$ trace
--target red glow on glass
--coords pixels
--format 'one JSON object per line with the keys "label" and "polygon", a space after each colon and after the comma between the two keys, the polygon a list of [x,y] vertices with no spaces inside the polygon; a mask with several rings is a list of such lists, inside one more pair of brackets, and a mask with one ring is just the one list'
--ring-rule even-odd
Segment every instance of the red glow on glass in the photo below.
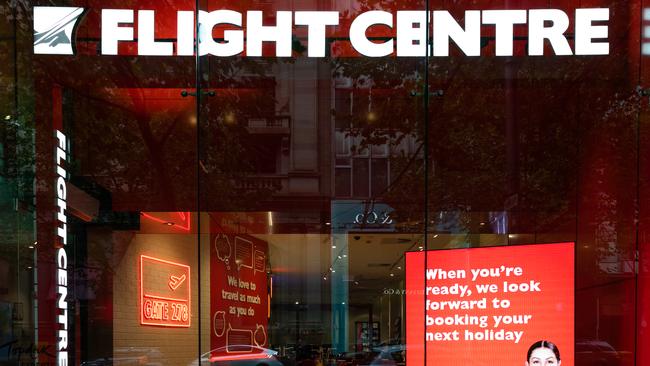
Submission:
{"label": "red glow on glass", "polygon": [[[178,228],[185,231],[191,231],[191,217],[190,212],[175,212],[180,217],[182,224],[180,224],[173,222],[171,226]],[[163,224],[169,224],[170,222],[154,216],[144,212],[140,212],[142,216],[156,222]]]}
{"label": "red glow on glass", "polygon": [[214,356],[210,357],[210,362],[226,361],[243,360],[250,360],[270,358],[271,356],[265,353],[248,353],[244,354],[228,355],[218,356]]}

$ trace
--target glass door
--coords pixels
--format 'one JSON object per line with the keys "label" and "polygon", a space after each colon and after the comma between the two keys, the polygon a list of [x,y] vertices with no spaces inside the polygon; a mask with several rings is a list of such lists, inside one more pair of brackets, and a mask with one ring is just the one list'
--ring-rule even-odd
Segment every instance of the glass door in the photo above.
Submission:
{"label": "glass door", "polygon": [[[425,10],[424,2],[313,1],[309,2],[204,2],[203,9],[212,28],[212,39],[201,39],[201,44],[214,42],[214,52],[238,52],[228,57],[201,56],[200,64],[199,172],[198,179],[201,226],[201,293],[202,313],[201,344],[204,357],[220,364],[245,354],[263,364],[279,362],[285,365],[354,365],[384,363],[404,365],[406,344],[404,320],[405,251],[420,250],[424,244],[424,97],[424,57],[394,58],[396,10]],[[393,44],[385,57],[363,57],[350,40],[351,21],[371,8],[386,15],[387,25],[372,25],[364,33],[374,45]],[[424,15],[415,27],[426,28]]]}
{"label": "glass door", "polygon": [[[25,8],[25,23],[34,27],[34,46],[25,48],[25,61],[20,67],[31,68],[30,79],[22,80],[27,86],[24,110],[33,111],[35,150],[36,200],[38,211],[33,266],[25,267],[31,286],[22,288],[32,294],[27,307],[33,310],[14,332],[19,346],[39,350],[19,357],[45,363],[102,365],[107,364],[187,364],[198,358],[199,297],[191,290],[198,285],[196,231],[197,178],[196,173],[197,100],[187,96],[195,91],[195,61],[192,50],[194,1],[175,1],[171,4],[157,1],[81,1],[77,2],[61,1],[30,5]],[[26,32],[23,37],[28,42],[32,35]]]}

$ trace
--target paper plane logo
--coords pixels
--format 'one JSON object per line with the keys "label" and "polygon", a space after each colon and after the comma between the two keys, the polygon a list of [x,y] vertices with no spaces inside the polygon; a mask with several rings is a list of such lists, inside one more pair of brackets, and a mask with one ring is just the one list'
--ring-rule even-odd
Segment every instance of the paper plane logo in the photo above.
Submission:
{"label": "paper plane logo", "polygon": [[74,49],[72,40],[74,31],[78,21],[83,13],[85,9],[77,7],[42,7],[36,6],[34,9],[34,54],[41,54],[74,55]]}
{"label": "paper plane logo", "polygon": [[177,277],[177,276],[170,275],[169,287],[174,291],[185,281],[186,277],[183,273],[183,275]]}

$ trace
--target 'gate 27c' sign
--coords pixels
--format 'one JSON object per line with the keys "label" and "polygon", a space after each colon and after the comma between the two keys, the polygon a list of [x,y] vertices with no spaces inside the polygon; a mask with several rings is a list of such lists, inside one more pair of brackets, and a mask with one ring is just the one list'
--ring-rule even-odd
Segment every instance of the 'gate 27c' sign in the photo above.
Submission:
{"label": "'gate 27c' sign", "polygon": [[191,313],[190,266],[144,255],[140,255],[140,319],[142,325],[147,325],[169,327],[190,327]]}
{"label": "'gate 27c' sign", "polygon": [[[100,9],[101,55],[119,55],[119,43],[137,42],[137,55],[150,56],[195,56],[195,28],[198,20],[198,54],[224,57],[235,56],[245,52],[246,56],[261,57],[264,42],[275,43],[275,57],[292,57],[295,28],[307,29],[307,57],[326,57],[327,33],[344,22],[352,46],[360,55],[368,57],[382,57],[392,55],[399,57],[422,57],[428,54],[437,57],[449,57],[451,40],[466,56],[481,56],[481,37],[484,26],[495,30],[495,56],[513,56],[514,26],[527,28],[528,56],[543,56],[547,41],[556,55],[609,55],[608,26],[611,11],[607,8],[578,8],[571,14],[559,9],[541,9],[471,10],[465,11],[463,25],[447,11],[402,10],[395,13],[379,10],[364,11],[343,20],[339,11],[276,11],[274,25],[263,25],[265,14],[261,11],[238,12],[224,9],[208,12],[176,11],[176,39],[156,39],[155,34],[165,30],[156,28],[155,24],[169,24],[156,10]],[[36,7],[34,11],[34,54],[74,54],[74,30],[87,9],[79,7]],[[376,27],[388,29],[391,36],[379,41],[370,40],[366,33]],[[223,39],[218,41],[213,38],[213,30],[223,28]],[[572,31],[573,35],[573,48],[566,33]],[[428,33],[425,24],[433,24]],[[99,29],[88,29],[93,33]]]}

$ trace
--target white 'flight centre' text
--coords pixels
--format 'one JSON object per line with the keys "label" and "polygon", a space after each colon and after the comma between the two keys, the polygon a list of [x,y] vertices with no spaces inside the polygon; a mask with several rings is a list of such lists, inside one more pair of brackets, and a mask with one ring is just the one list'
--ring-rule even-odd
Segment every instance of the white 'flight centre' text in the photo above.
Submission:
{"label": "white 'flight centre' text", "polygon": [[67,174],[63,164],[67,159],[68,145],[66,136],[60,130],[55,131],[57,143],[55,148],[56,166],[56,203],[57,209],[55,214],[57,222],[55,231],[57,236],[56,267],[57,300],[56,302],[58,330],[57,331],[57,365],[60,366],[68,365],[68,301],[67,297],[68,291],[68,272],[67,274],[68,261],[66,249],[67,243],[67,216],[66,212],[67,204]]}
{"label": "white 'flight centre' text", "polygon": [[[430,36],[432,46],[428,54],[437,57],[449,57],[451,40],[466,56],[481,56],[481,27],[486,26],[494,27],[496,56],[513,56],[514,26],[527,26],[528,56],[540,56],[544,54],[544,46],[547,41],[555,55],[609,55],[608,30],[609,8],[581,8],[575,10],[573,49],[567,37],[571,19],[564,11],[557,9],[507,10],[465,10],[463,26],[447,11],[432,11],[429,20],[432,25]],[[292,39],[294,26],[307,27],[307,57],[324,57],[326,53],[326,28],[339,25],[339,11],[276,11],[276,25],[263,25],[263,11],[246,11],[246,29],[242,28],[244,14],[230,10],[217,10],[211,12],[199,11],[199,55],[234,56],[246,51],[247,56],[262,56],[262,42],[271,42],[275,44],[275,57],[292,57]],[[426,55],[426,33],[427,13],[423,11],[397,11],[395,16],[390,12],[375,10],[361,13],[352,20],[349,31],[350,42],[356,51],[366,57],[381,57],[393,55],[400,57],[421,57]],[[103,9],[101,20],[101,54],[106,55],[118,55],[118,42],[134,41],[136,31],[138,55],[165,56],[194,56],[194,11],[177,11],[177,41],[161,41],[155,39],[155,12],[151,10],[137,10],[137,30],[133,27],[135,11],[123,9]],[[370,40],[365,33],[372,26],[381,26],[395,29],[395,39]],[[212,38],[212,29],[218,25],[230,25],[223,33],[223,40],[217,41]]]}

